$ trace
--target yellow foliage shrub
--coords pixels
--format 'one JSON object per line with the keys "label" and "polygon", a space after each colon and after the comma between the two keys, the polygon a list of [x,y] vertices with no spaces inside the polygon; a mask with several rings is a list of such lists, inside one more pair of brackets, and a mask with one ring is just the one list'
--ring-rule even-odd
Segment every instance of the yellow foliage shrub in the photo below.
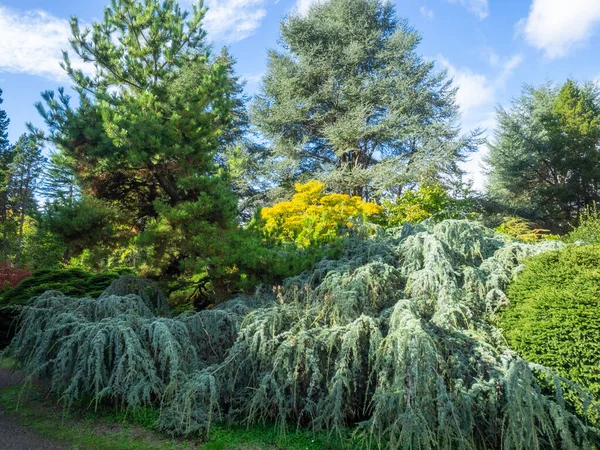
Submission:
{"label": "yellow foliage shrub", "polygon": [[494,230],[518,240],[527,243],[532,243],[542,239],[558,239],[558,236],[551,234],[549,230],[536,227],[536,225],[520,217],[505,217],[504,221]]}
{"label": "yellow foliage shrub", "polygon": [[325,185],[321,182],[315,180],[295,185],[296,193],[291,200],[278,203],[271,207],[262,208],[261,215],[264,222],[263,229],[268,236],[280,242],[293,242],[302,247],[330,243],[340,236],[340,232],[343,228],[352,226],[351,219],[356,218],[366,219],[382,212],[382,207],[377,204],[363,201],[361,197],[335,193],[329,194],[323,193]]}

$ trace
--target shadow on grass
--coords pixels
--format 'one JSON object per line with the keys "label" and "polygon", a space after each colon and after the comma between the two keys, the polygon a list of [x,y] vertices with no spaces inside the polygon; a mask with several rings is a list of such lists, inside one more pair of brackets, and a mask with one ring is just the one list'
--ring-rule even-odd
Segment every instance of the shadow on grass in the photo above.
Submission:
{"label": "shadow on grass", "polygon": [[[80,406],[73,407],[67,411],[62,408],[43,386],[29,385],[0,389],[0,406],[10,413],[25,425],[41,434],[66,443],[76,449],[152,450],[157,449],[172,450],[187,450],[191,449],[208,450],[338,450],[357,447],[349,440],[330,439],[326,434],[317,434],[302,430],[290,432],[284,435],[279,434],[275,427],[263,426],[248,428],[229,425],[218,425],[212,428],[209,440],[193,439],[174,439],[158,432],[155,427],[158,411],[150,408],[139,408],[117,413],[114,409],[102,407],[96,410]],[[12,363],[8,362],[6,366],[11,367]]]}

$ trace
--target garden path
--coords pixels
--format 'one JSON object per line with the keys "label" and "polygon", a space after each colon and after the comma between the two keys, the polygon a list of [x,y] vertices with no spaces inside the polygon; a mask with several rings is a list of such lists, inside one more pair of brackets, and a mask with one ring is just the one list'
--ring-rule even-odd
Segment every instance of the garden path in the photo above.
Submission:
{"label": "garden path", "polygon": [[[22,425],[0,407],[0,450],[65,450],[65,447],[53,441],[46,437],[42,436]],[[23,379],[21,374],[4,369],[0,369],[0,389],[20,384]]]}

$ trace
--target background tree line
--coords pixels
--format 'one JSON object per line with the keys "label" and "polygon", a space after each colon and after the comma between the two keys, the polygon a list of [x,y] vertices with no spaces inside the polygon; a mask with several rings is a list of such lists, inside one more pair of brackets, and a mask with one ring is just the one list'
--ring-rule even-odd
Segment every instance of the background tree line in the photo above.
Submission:
{"label": "background tree line", "polygon": [[458,165],[483,143],[480,130],[463,133],[451,78],[417,53],[420,37],[384,0],[333,0],[315,3],[306,15],[293,14],[281,21],[281,47],[270,51],[260,94],[246,99],[227,50],[214,51],[201,25],[206,12],[200,3],[183,11],[176,0],[112,0],[102,20],[85,29],[73,17],[71,44],[78,58],[94,67],[84,73],[65,56],[63,66],[72,83],[73,99],[63,88],[43,93],[37,108],[47,127],[30,130],[13,144],[7,139],[7,115],[1,111],[2,289],[0,301],[0,346],[31,376],[46,376],[65,405],[92,404],[129,412],[143,406],[157,418],[152,426],[170,434],[204,439],[217,422],[306,427],[343,439],[351,434],[361,442],[345,442],[349,448],[429,449],[591,449],[600,447],[599,307],[600,214],[596,209],[600,124],[597,86],[573,81],[528,88],[506,109],[499,108],[497,133],[490,143],[488,191],[473,193]]}
{"label": "background tree line", "polygon": [[[360,220],[390,227],[431,218],[476,217],[496,227],[505,216],[518,216],[554,232],[568,232],[583,211],[596,203],[599,193],[600,108],[597,86],[568,80],[563,86],[527,87],[508,109],[499,108],[497,134],[489,145],[490,186],[484,194],[471,191],[458,165],[482,144],[480,129],[462,135],[452,79],[418,54],[419,33],[397,16],[391,4],[378,0],[334,0],[314,8],[305,16],[293,14],[281,21],[281,47],[268,51],[268,64],[259,95],[248,100],[226,49],[216,52],[208,43],[201,23],[207,10],[199,4],[182,11],[175,0],[112,1],[103,20],[83,29],[73,17],[71,44],[78,58],[95,66],[91,75],[74,68],[67,56],[63,64],[75,93],[74,100],[61,88],[43,93],[37,107],[46,124],[46,131],[32,128],[12,145],[7,138],[8,117],[0,112],[2,262],[18,271],[77,266],[94,272],[125,269],[142,276],[163,280],[176,295],[203,303],[302,271],[337,248],[333,239],[320,239],[319,229],[341,238],[351,226],[351,211],[361,211],[371,203],[383,208]],[[310,198],[299,195],[310,183],[320,191]]]}

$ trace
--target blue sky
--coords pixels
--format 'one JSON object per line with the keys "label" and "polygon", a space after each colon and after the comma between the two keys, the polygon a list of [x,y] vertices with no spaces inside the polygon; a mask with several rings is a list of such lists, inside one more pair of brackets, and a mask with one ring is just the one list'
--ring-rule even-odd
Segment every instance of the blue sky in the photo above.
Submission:
{"label": "blue sky", "polygon": [[[418,51],[423,57],[434,59],[440,69],[447,69],[459,89],[457,98],[462,114],[462,126],[466,130],[479,126],[493,133],[495,107],[508,105],[525,84],[539,84],[547,81],[562,82],[568,78],[600,81],[600,0],[394,0],[398,15],[407,19],[411,25],[422,33],[423,39]],[[40,92],[69,84],[58,64],[61,59],[61,50],[70,48],[67,41],[69,35],[68,18],[74,14],[87,23],[100,19],[106,0],[0,0],[0,87],[4,92],[4,108],[11,119],[10,136],[13,141],[23,132],[27,121],[43,125],[33,105],[40,99]],[[287,14],[294,11],[305,12],[314,0],[206,0],[209,10],[204,24],[216,48],[226,45],[237,60],[237,73],[247,80],[246,90],[250,95],[256,92],[265,69],[267,48],[277,47],[278,23]],[[482,148],[465,167],[479,189],[486,182],[479,162],[487,149]],[[189,6],[190,0],[181,0],[182,7]]]}

